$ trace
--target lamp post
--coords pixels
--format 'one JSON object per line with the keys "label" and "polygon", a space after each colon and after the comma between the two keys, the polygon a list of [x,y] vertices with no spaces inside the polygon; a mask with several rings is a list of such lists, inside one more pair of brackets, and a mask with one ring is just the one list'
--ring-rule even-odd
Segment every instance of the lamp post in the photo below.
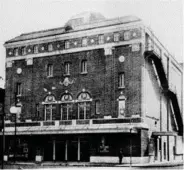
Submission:
{"label": "lamp post", "polygon": [[15,127],[14,140],[14,161],[15,163],[16,155],[16,127],[17,119],[16,121],[17,117],[18,109],[16,106],[12,106],[10,109],[10,113],[12,114],[14,119],[15,119]]}

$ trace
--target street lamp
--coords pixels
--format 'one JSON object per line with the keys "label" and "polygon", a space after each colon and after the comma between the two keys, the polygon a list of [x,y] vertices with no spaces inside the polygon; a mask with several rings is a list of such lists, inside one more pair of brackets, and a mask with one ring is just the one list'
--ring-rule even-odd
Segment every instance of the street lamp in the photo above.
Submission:
{"label": "street lamp", "polygon": [[19,112],[19,111],[18,107],[14,106],[13,105],[10,109],[10,112],[13,116],[13,118],[15,122],[15,127],[14,140],[14,161],[15,163],[16,155],[16,127],[17,119],[17,115]]}

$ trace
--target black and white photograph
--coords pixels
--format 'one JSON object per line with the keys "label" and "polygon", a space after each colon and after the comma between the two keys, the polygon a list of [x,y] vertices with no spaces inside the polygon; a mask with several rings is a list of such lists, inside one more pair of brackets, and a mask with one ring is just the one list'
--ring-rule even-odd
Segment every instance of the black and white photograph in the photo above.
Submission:
{"label": "black and white photograph", "polygon": [[184,155],[183,118],[183,58],[184,0],[0,0],[0,169],[90,169],[119,169],[123,170],[144,169],[170,170],[183,169]]}

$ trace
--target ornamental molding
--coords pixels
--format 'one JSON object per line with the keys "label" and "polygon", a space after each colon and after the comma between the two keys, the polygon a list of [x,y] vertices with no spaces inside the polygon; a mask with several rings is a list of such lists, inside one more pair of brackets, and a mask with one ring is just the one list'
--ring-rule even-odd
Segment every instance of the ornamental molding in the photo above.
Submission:
{"label": "ornamental molding", "polygon": [[[60,50],[49,52],[39,53],[35,54],[31,54],[27,56],[20,56],[10,57],[6,58],[7,63],[9,61],[11,61],[24,59],[31,58],[36,58],[48,56],[59,55],[70,53],[72,53],[84,51],[88,51],[98,49],[103,49],[107,47],[107,45],[106,44],[102,44],[100,45],[96,45],[84,47],[75,48]],[[116,47],[114,46],[129,45],[135,43],[143,43],[144,40],[142,39],[132,39],[134,40],[125,41],[109,43],[107,44],[110,46]]]}
{"label": "ornamental molding", "polygon": [[74,83],[75,81],[75,79],[71,80],[67,77],[66,76],[63,82],[60,81],[59,84],[62,85],[66,86],[66,87]]}

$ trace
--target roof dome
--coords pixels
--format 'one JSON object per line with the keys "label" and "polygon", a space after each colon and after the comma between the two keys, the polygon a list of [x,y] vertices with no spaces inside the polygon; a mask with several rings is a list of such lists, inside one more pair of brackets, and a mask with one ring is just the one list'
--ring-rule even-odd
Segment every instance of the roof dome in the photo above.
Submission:
{"label": "roof dome", "polygon": [[72,17],[68,21],[65,25],[65,28],[71,28],[71,29],[76,27],[77,26],[85,24],[90,24],[101,21],[105,20],[105,17],[99,13],[95,12],[84,12],[79,14],[78,14]]}

